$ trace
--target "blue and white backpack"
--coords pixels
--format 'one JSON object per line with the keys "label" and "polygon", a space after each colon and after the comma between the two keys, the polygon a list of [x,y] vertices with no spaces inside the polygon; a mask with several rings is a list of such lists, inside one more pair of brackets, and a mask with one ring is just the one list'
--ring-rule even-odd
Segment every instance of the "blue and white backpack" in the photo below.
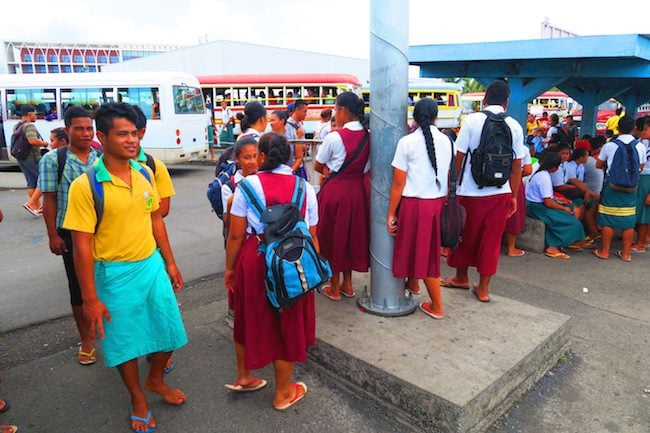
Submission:
{"label": "blue and white backpack", "polygon": [[275,205],[268,207],[261,200],[247,179],[241,180],[238,185],[245,199],[264,225],[264,241],[259,250],[265,255],[266,270],[265,281],[267,297],[274,308],[280,310],[288,307],[297,299],[315,289],[320,292],[332,275],[328,261],[317,253],[307,225],[299,213],[306,199],[305,180],[296,176],[295,185],[291,203]]}

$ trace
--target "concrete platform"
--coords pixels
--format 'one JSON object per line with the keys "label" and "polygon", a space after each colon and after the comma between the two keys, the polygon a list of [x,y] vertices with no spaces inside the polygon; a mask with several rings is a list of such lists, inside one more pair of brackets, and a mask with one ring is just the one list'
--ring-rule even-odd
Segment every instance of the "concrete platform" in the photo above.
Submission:
{"label": "concrete platform", "polygon": [[[491,303],[479,303],[468,290],[442,289],[446,317],[442,320],[433,320],[419,311],[408,316],[389,318],[361,312],[352,299],[333,302],[322,296],[317,296],[317,345],[310,353],[311,358],[334,377],[365,392],[366,396],[383,404],[399,418],[428,432],[482,433],[554,365],[569,346],[570,317],[493,295]],[[429,298],[424,294],[416,296],[417,303]],[[364,281],[356,278],[355,287],[363,287]]]}

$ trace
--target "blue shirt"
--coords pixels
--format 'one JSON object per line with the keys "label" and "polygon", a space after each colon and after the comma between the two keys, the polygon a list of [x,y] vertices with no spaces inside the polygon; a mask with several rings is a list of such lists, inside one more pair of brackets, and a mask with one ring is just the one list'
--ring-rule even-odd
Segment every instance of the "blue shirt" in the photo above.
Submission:
{"label": "blue shirt", "polygon": [[86,165],[73,153],[68,149],[65,166],[60,180],[57,184],[58,166],[57,149],[50,151],[41,158],[39,165],[39,170],[38,187],[44,193],[57,192],[57,211],[56,224],[57,228],[62,227],[68,202],[68,194],[71,182],[81,175],[95,162],[98,157],[97,152],[91,148]]}

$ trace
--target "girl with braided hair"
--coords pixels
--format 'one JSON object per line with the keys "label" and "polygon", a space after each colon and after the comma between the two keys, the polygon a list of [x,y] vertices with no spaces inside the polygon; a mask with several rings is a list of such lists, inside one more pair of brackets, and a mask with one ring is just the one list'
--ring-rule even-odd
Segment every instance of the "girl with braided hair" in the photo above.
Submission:
{"label": "girl with braided hair", "polygon": [[443,319],[443,308],[440,290],[440,255],[441,249],[440,216],[448,194],[448,176],[453,150],[453,145],[448,136],[440,132],[434,124],[438,113],[437,102],[430,98],[423,98],[415,104],[413,115],[418,127],[415,131],[399,140],[392,163],[393,169],[393,179],[388,210],[387,225],[389,233],[395,237],[393,260],[393,275],[397,278],[408,278],[407,288],[413,293],[418,293],[417,280],[423,278],[431,301],[420,303],[420,309],[426,314],[436,319]]}
{"label": "girl with braided hair", "polygon": [[[367,191],[364,182],[364,174],[369,170],[369,135],[362,123],[364,116],[364,104],[362,99],[352,92],[345,92],[338,95],[336,102],[336,121],[339,126],[338,130],[327,135],[320,147],[314,163],[314,169],[322,174],[329,172],[318,195],[319,213],[318,237],[320,241],[321,253],[330,263],[333,273],[330,286],[323,288],[323,294],[333,301],[341,301],[341,295],[352,299],[355,295],[351,279],[352,271],[367,272],[369,267],[369,203]],[[343,283],[340,282],[340,273],[343,273]]]}

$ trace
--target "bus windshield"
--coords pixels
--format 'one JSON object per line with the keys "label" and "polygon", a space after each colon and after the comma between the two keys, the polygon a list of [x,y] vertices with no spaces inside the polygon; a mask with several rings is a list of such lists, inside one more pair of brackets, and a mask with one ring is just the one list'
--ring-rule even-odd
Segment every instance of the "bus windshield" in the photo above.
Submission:
{"label": "bus windshield", "polygon": [[175,114],[198,114],[205,113],[205,109],[201,89],[195,87],[174,85],[173,88]]}

